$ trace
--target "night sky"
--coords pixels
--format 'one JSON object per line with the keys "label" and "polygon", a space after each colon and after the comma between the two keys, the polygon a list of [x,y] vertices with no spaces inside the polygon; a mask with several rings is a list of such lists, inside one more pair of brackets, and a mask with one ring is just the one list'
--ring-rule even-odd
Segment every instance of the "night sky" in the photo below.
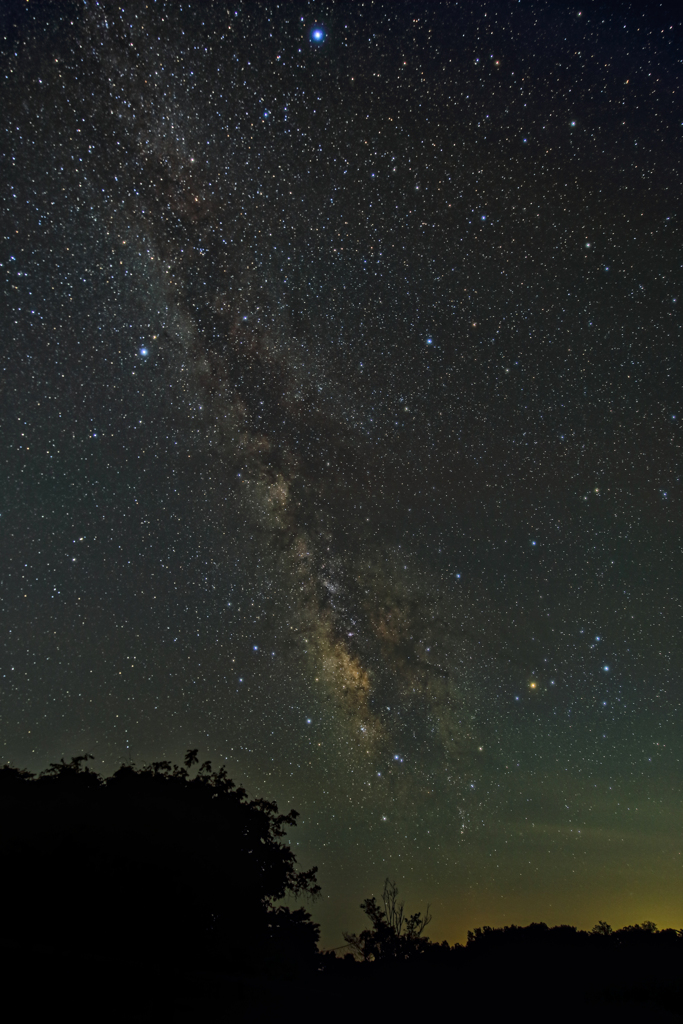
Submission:
{"label": "night sky", "polygon": [[394,877],[411,911],[432,903],[431,938],[461,940],[467,927],[527,922],[683,925],[681,810],[681,540],[683,47],[677,6],[648,3],[384,3],[41,2],[5,3],[0,17],[2,273],[1,759],[34,770],[87,750],[105,772],[128,760],[180,759],[193,746],[249,790],[302,812],[293,838],[301,867],[318,864],[324,898],[312,908],[328,947],[361,923],[359,902]]}

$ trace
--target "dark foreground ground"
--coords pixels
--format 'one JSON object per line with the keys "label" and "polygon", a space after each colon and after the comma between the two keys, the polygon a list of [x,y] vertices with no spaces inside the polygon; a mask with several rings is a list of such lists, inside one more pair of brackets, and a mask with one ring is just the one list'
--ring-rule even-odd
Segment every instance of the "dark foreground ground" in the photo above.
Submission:
{"label": "dark foreground ground", "polygon": [[96,956],[85,933],[65,939],[59,948],[6,949],[2,955],[1,1002],[4,1020],[61,1020],[139,1024],[236,1021],[443,1021],[579,1021],[591,1024],[683,1021],[683,966],[679,952],[649,957],[628,954],[567,958],[545,957],[541,949],[512,955],[452,957],[442,964],[393,966],[341,964],[337,970],[282,972],[280,976],[236,975],[214,971],[153,966],[144,954],[136,963],[115,966]]}

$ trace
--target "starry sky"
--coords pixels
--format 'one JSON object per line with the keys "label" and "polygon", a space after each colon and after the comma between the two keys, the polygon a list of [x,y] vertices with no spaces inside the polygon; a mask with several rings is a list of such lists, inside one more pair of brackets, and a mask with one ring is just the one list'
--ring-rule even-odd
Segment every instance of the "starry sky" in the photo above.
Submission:
{"label": "starry sky", "polygon": [[362,922],[357,904],[391,876],[412,908],[432,902],[431,937],[461,940],[467,927],[530,922],[683,925],[681,822],[681,308],[683,304],[681,19],[671,4],[520,2],[142,2],[13,2],[0,13],[1,69],[2,469],[0,499],[2,645],[0,708],[2,759],[37,771],[62,756],[91,752],[104,772],[126,760],[179,759],[191,745],[247,787],[303,814],[292,840],[302,867],[317,863],[324,896],[314,909],[328,947]]}

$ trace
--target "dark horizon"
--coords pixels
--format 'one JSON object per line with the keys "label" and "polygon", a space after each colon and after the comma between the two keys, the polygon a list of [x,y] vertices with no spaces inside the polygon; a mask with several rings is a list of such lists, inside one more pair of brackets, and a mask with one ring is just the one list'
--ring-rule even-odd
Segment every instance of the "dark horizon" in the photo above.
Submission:
{"label": "dark horizon", "polygon": [[[6,945],[30,948],[37,935],[75,931],[87,918],[96,950],[117,957],[126,945],[117,933],[116,916],[123,914],[126,937],[133,931],[130,918],[158,887],[171,914],[165,923],[152,899],[140,928],[150,949],[159,942],[166,950],[189,891],[196,890],[195,905],[214,906],[205,921],[195,908],[196,922],[183,921],[182,932],[211,935],[223,920],[226,890],[231,895],[230,920],[241,920],[244,948],[249,948],[249,915],[256,916],[262,903],[275,921],[279,913],[299,915],[308,949],[322,955],[312,969],[327,970],[338,960],[364,963],[424,960],[439,953],[435,966],[447,967],[446,954],[468,949],[487,956],[549,942],[560,948],[620,952],[647,950],[656,942],[663,948],[683,947],[683,928],[661,928],[650,919],[615,929],[602,918],[589,931],[567,923],[549,926],[546,922],[468,928],[466,943],[435,941],[430,934],[433,917],[429,903],[424,911],[408,909],[395,881],[386,877],[380,895],[372,893],[358,906],[368,920],[361,934],[342,932],[343,943],[330,948],[321,943],[316,914],[322,894],[317,878],[318,867],[298,864],[290,838],[300,816],[295,808],[285,811],[262,795],[253,798],[224,771],[199,757],[199,749],[188,749],[181,765],[166,760],[140,765],[128,761],[109,775],[98,772],[89,753],[54,762],[37,773],[10,764],[0,765],[0,803],[6,840],[2,860],[2,875],[13,879],[13,895],[5,902]],[[195,860],[203,865],[201,883],[191,868]],[[112,886],[120,892],[110,904]]]}

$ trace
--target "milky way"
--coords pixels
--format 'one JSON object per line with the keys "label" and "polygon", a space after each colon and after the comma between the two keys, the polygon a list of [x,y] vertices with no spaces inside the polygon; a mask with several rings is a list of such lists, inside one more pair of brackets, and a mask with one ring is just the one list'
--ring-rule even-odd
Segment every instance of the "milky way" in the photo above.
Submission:
{"label": "milky way", "polygon": [[[346,149],[343,138],[309,144],[311,165],[301,168],[300,142],[317,104],[334,100],[295,89],[294,103],[278,92],[286,73],[276,70],[260,95],[253,90],[274,58],[263,44],[264,23],[241,58],[232,37],[242,32],[232,19],[210,56],[206,48],[190,77],[199,79],[186,96],[176,87],[170,36],[167,47],[149,47],[148,26],[93,10],[84,47],[97,56],[88,76],[109,88],[95,103],[109,109],[109,123],[99,121],[95,144],[103,151],[93,175],[111,207],[111,230],[126,244],[150,291],[149,315],[160,320],[155,346],[169,351],[172,383],[203,437],[200,443],[217,456],[214,472],[237,483],[238,505],[257,531],[266,573],[278,573],[287,613],[276,627],[297,669],[309,673],[334,703],[350,756],[367,755],[382,766],[394,751],[424,751],[439,764],[448,750],[463,754],[474,733],[462,720],[471,654],[467,640],[453,634],[463,613],[429,552],[418,552],[397,523],[421,497],[420,465],[440,448],[441,423],[405,433],[412,457],[391,449],[397,433],[387,421],[387,405],[409,418],[416,384],[406,379],[399,387],[411,398],[397,397],[396,351],[368,356],[370,381],[364,382],[364,353],[375,339],[362,322],[363,310],[390,300],[385,292],[398,262],[410,267],[412,257],[389,256],[384,270],[381,248],[396,249],[392,223],[366,224],[376,269],[359,282],[357,228],[360,209],[348,209],[346,175],[363,176],[367,159],[336,156]],[[394,172],[398,157],[375,153],[376,175]],[[247,82],[230,65],[244,63],[248,53],[257,59]],[[355,338],[346,325],[361,316]],[[321,68],[320,92],[331,90]],[[287,34],[297,40],[300,21]],[[386,332],[397,312],[388,310]],[[360,126],[349,127],[350,145]]]}
{"label": "milky way", "polygon": [[[181,755],[185,745],[202,746],[248,786],[303,809],[302,856],[319,862],[330,891],[345,892],[344,869],[375,886],[391,870],[427,896],[443,893],[442,931],[452,927],[454,897],[486,907],[492,922],[511,905],[552,918],[552,907],[597,906],[592,879],[612,877],[624,842],[638,868],[628,907],[664,900],[642,836],[666,831],[675,791],[680,619],[680,163],[674,30],[665,13],[559,11],[547,4],[447,5],[98,3],[92,2],[4,14],[8,74],[3,185],[6,312],[7,449],[4,601],[9,623],[3,711],[7,757],[34,767],[87,746],[104,762]],[[623,891],[605,882],[608,906],[623,906]]]}

